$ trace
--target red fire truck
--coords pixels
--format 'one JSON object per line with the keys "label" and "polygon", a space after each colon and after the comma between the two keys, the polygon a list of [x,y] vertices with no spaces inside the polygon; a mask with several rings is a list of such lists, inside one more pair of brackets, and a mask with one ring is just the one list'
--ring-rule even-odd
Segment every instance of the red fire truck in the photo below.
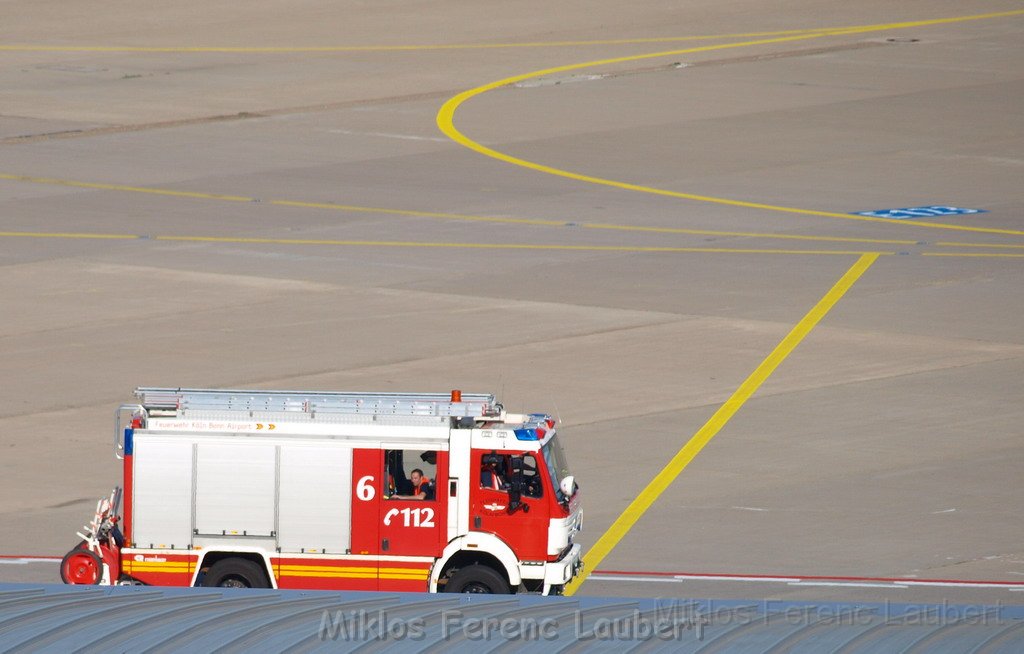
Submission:
{"label": "red fire truck", "polygon": [[138,388],[138,403],[122,405],[115,414],[115,454],[123,460],[123,485],[98,504],[94,519],[61,564],[61,579],[70,584],[131,584],[490,593],[531,592],[556,595],[582,569],[581,546],[572,542],[582,525],[580,494],[556,435],[555,422],[548,414],[510,414],[489,394],[418,394]]}

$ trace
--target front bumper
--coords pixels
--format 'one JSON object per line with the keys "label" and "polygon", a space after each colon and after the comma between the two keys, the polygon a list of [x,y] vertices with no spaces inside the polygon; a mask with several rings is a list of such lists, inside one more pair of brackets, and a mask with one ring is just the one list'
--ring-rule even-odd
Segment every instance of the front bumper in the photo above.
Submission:
{"label": "front bumper", "polygon": [[560,560],[545,564],[544,575],[544,595],[550,594],[551,588],[555,586],[563,586],[573,579],[582,569],[582,546],[575,543]]}

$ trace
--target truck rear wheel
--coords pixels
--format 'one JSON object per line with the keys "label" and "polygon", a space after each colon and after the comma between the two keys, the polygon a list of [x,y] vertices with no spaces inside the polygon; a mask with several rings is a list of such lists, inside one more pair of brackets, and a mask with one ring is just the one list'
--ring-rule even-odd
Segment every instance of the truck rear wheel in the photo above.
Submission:
{"label": "truck rear wheel", "polygon": [[102,579],[103,573],[102,561],[98,555],[90,550],[83,549],[81,545],[66,554],[61,563],[60,570],[61,579],[65,584],[80,585],[98,585]]}
{"label": "truck rear wheel", "polygon": [[256,588],[269,588],[269,583],[261,566],[249,560],[238,558],[228,558],[216,562],[207,572],[201,584],[205,587]]}
{"label": "truck rear wheel", "polygon": [[459,569],[448,581],[445,587],[445,592],[458,593],[491,594],[507,594],[511,592],[509,584],[502,575],[490,567],[478,564],[473,564]]}

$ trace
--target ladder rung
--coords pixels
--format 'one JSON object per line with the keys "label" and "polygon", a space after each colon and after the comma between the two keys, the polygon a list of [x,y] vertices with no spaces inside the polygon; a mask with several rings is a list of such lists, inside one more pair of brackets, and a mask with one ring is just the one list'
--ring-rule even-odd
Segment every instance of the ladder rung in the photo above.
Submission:
{"label": "ladder rung", "polygon": [[134,392],[146,409],[174,409],[182,413],[189,411],[289,411],[311,413],[334,413],[380,415],[414,415],[468,417],[492,417],[500,414],[501,408],[492,394],[476,394],[462,393],[459,402],[453,402],[451,394],[443,393],[312,392],[267,390],[234,390],[140,387]]}

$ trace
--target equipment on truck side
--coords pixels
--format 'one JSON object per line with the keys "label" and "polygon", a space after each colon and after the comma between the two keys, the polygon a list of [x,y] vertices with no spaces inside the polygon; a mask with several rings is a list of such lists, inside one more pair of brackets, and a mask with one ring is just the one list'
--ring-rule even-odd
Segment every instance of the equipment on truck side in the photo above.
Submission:
{"label": "equipment on truck side", "polygon": [[120,577],[120,549],[123,545],[123,537],[116,526],[120,518],[117,514],[121,499],[121,489],[115,486],[109,498],[102,498],[98,501],[94,515],[89,525],[84,526],[85,533],[80,532],[76,533],[82,540],[77,546],[66,554],[61,563],[60,572],[62,580],[67,584],[98,585],[109,585]]}
{"label": "equipment on truck side", "polygon": [[80,545],[66,555],[60,573],[66,584],[138,583],[160,585],[495,593],[521,592],[558,593],[582,568],[581,547],[573,542],[582,525],[580,493],[556,434],[555,420],[545,414],[509,414],[491,394],[334,392],[138,388],[138,403],[122,405],[115,414],[115,455],[123,460],[123,486],[101,501]]}

